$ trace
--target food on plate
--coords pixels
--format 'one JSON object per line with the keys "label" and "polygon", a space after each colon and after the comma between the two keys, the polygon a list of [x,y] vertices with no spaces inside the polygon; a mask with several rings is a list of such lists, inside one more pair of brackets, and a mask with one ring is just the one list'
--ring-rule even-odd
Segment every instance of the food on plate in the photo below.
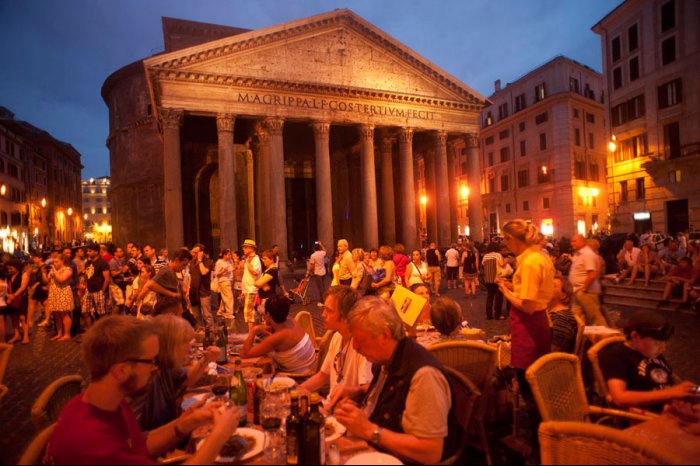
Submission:
{"label": "food on plate", "polygon": [[219,454],[220,457],[235,458],[244,456],[248,452],[256,448],[256,438],[246,435],[233,435],[223,446]]}
{"label": "food on plate", "polygon": [[330,437],[335,434],[336,430],[336,428],[335,424],[331,421],[329,422],[327,418],[325,425],[325,436],[326,438]]}

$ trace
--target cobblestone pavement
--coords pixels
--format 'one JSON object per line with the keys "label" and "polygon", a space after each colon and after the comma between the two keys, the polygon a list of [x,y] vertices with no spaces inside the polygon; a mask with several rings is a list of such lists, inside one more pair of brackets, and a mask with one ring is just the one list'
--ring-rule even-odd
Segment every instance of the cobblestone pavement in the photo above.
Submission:
{"label": "cobblestone pavement", "polygon": [[[36,433],[30,419],[31,405],[42,390],[52,381],[59,377],[77,373],[86,378],[87,374],[82,362],[79,343],[75,340],[68,342],[49,342],[50,333],[42,329],[33,329],[31,345],[15,345],[5,377],[5,383],[9,388],[9,393],[0,403],[0,464],[15,464],[21,453]],[[676,328],[676,332],[670,343],[666,354],[675,372],[682,377],[700,383],[700,348],[697,344],[697,337],[700,333],[700,317],[685,313],[666,314]],[[509,332],[507,321],[485,320],[485,292],[481,290],[476,298],[467,299],[462,288],[448,290],[443,286],[443,295],[457,300],[464,311],[464,317],[474,327],[484,329],[488,337]],[[318,336],[324,332],[320,308],[313,302],[307,306],[293,305],[293,314],[304,309],[311,311]],[[631,309],[618,309],[624,317]],[[242,322],[238,331],[245,331]],[[315,300],[314,294],[310,291],[310,299]]]}

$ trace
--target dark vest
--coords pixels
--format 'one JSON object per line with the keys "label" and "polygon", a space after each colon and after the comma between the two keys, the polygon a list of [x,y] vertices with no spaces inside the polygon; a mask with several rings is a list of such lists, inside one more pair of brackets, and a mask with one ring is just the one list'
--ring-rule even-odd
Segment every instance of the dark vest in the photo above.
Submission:
{"label": "dark vest", "polygon": [[[433,366],[444,373],[449,383],[450,379],[445,372],[442,364],[428,351],[412,339],[408,338],[403,338],[398,345],[387,368],[388,372],[386,381],[377,401],[374,411],[370,417],[370,421],[382,427],[395,432],[404,433],[401,422],[411,381],[415,373],[421,368],[427,366]],[[453,416],[451,407],[448,422],[450,433],[445,440],[443,451],[443,459],[448,457],[452,453],[452,442],[448,437],[452,437],[453,425]],[[377,363],[373,367],[373,380],[367,393],[371,393],[378,379],[381,368]]]}
{"label": "dark vest", "polygon": [[428,264],[428,266],[435,267],[439,266],[439,260],[437,254],[437,250],[435,249],[428,249],[426,252],[426,261]]}

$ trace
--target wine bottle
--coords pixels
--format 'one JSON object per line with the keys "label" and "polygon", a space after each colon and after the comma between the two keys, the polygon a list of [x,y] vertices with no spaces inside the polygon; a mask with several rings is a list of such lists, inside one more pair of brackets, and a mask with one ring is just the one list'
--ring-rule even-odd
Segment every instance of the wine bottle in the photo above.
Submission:
{"label": "wine bottle", "polygon": [[228,354],[227,350],[228,344],[225,327],[225,323],[219,323],[215,345],[220,349],[220,353],[219,357],[217,361],[218,364],[226,364],[228,361]]}
{"label": "wine bottle", "polygon": [[298,465],[302,456],[303,442],[302,444],[303,428],[303,420],[299,413],[299,395],[297,391],[290,392],[291,407],[290,414],[286,420],[286,456],[287,464],[292,465]]}
{"label": "wine bottle", "polygon": [[241,359],[236,359],[235,362],[234,374],[232,378],[232,385],[235,384],[235,386],[232,386],[229,392],[232,401],[239,414],[239,427],[244,427],[247,422],[247,400],[246,387],[242,371],[241,363]]}
{"label": "wine bottle", "polygon": [[302,450],[303,458],[302,463],[307,465],[316,464],[325,465],[325,419],[319,410],[321,398],[317,393],[312,393],[309,398],[310,407],[309,412],[304,420],[303,431],[303,442],[304,446]]}
{"label": "wine bottle", "polygon": [[260,415],[260,410],[262,401],[264,394],[262,374],[257,374],[256,377],[255,387],[254,402],[254,407],[253,422],[256,426],[261,424]]}

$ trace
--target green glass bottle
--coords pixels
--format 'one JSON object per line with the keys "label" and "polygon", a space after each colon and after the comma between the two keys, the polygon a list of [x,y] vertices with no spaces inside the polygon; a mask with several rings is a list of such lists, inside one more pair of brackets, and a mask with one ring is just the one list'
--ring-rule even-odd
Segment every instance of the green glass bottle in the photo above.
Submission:
{"label": "green glass bottle", "polygon": [[312,393],[309,398],[310,407],[309,412],[304,420],[303,431],[304,435],[302,441],[303,445],[302,454],[302,464],[308,465],[315,464],[325,465],[325,419],[320,410],[321,397],[316,393]]}
{"label": "green glass bottle", "polygon": [[246,387],[242,371],[241,360],[236,358],[235,363],[234,373],[231,381],[232,385],[229,391],[231,400],[239,413],[239,427],[244,427],[247,422],[247,398]]}
{"label": "green glass bottle", "polygon": [[290,414],[286,420],[286,456],[287,464],[292,465],[296,465],[300,464],[301,453],[303,446],[302,438],[303,434],[303,420],[299,413],[299,395],[297,391],[292,391],[290,394],[291,405]]}

